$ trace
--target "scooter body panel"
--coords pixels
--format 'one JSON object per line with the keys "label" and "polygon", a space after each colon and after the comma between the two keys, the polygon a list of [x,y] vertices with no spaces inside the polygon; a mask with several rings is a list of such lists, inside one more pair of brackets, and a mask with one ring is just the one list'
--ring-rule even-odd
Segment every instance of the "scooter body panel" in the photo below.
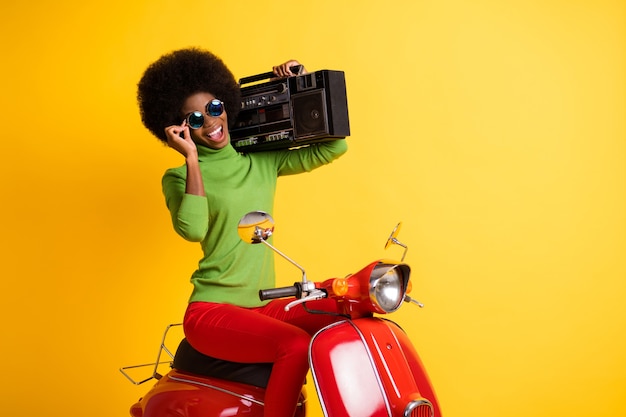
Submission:
{"label": "scooter body panel", "polygon": [[[245,384],[214,378],[183,373],[176,370],[172,370],[157,382],[147,394],[131,407],[130,414],[134,417],[232,417],[236,416],[263,417],[265,389]],[[306,393],[303,388],[299,405],[295,417],[305,417],[305,411]]]}
{"label": "scooter body panel", "polygon": [[326,416],[339,417],[367,416],[374,417],[403,416],[408,403],[425,400],[436,405],[436,398],[420,360],[404,332],[394,322],[371,317],[340,322],[327,327],[316,334],[312,340],[309,354],[311,369],[322,407]]}
{"label": "scooter body panel", "polygon": [[372,362],[370,353],[363,341],[360,334],[350,321],[344,321],[330,326],[317,333],[313,338],[310,345],[309,358],[312,376],[315,383],[321,405],[325,415],[335,417],[366,416],[388,416],[388,406],[382,386]]}

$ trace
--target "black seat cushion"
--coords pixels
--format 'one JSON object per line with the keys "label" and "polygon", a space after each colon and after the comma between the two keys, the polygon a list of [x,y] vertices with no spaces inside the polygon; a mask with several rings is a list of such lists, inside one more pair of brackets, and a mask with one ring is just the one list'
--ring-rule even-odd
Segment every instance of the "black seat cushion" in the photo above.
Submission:
{"label": "black seat cushion", "polygon": [[226,361],[205,355],[193,348],[185,338],[184,338],[179,345],[174,357],[173,366],[177,370],[194,374],[223,379],[255,386],[263,388],[266,388],[272,368],[272,363],[242,363]]}

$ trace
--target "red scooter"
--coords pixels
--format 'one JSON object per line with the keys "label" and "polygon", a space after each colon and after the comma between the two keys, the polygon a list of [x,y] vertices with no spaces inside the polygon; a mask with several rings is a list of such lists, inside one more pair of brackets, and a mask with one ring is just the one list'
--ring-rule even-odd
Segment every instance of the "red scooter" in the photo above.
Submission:
{"label": "red scooter", "polygon": [[[441,417],[441,411],[434,391],[421,360],[404,331],[392,321],[374,316],[394,312],[405,302],[421,304],[407,295],[411,288],[409,265],[402,263],[408,248],[397,239],[401,223],[393,230],[384,248],[396,243],[405,249],[401,262],[382,260],[372,262],[358,272],[343,278],[335,278],[320,282],[312,282],[307,279],[305,270],[267,241],[274,231],[274,220],[265,212],[251,212],[241,220],[238,230],[240,237],[249,243],[266,245],[302,271],[302,280],[288,287],[263,290],[258,294],[262,300],[289,297],[296,297],[285,309],[308,301],[329,298],[336,299],[345,318],[322,329],[313,336],[308,350],[311,373],[325,417]],[[271,371],[272,364],[247,364],[230,362],[206,356],[197,351],[183,338],[174,356],[165,344],[169,329],[175,325],[171,325],[166,329],[155,363],[121,368],[121,372],[133,383],[139,385],[154,378],[158,381],[147,394],[131,407],[130,414],[134,417],[192,417],[263,416],[265,388]],[[154,365],[154,371],[149,378],[137,381],[130,376],[130,369]],[[306,416],[306,391],[303,387],[295,417]],[[170,370],[164,376],[158,372],[159,366],[166,363]],[[166,352],[171,360],[161,361],[162,352]]]}

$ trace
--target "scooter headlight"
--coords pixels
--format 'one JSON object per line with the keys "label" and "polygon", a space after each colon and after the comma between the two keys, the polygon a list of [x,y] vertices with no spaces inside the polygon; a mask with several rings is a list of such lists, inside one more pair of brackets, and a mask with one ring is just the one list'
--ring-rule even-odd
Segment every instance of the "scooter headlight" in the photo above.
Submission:
{"label": "scooter headlight", "polygon": [[380,263],[373,270],[370,277],[370,298],[379,313],[389,313],[398,309],[402,303],[405,297],[410,273],[410,268],[404,264],[390,264]]}

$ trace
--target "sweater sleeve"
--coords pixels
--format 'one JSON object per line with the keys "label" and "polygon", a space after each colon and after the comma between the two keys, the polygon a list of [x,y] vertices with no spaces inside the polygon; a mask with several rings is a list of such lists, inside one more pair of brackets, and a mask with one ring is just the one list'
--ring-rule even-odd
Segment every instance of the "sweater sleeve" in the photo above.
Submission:
{"label": "sweater sleeve", "polygon": [[202,196],[193,195],[185,193],[185,178],[177,173],[173,170],[168,170],[163,177],[162,182],[163,191],[168,209],[169,209],[173,226],[176,232],[186,240],[194,242],[199,242],[204,239],[208,230],[208,202],[206,197]]}
{"label": "sweater sleeve", "polygon": [[278,175],[291,175],[310,171],[324,165],[328,164],[342,155],[347,151],[347,141],[343,139],[315,144],[295,150],[286,151],[275,153],[279,158]]}

